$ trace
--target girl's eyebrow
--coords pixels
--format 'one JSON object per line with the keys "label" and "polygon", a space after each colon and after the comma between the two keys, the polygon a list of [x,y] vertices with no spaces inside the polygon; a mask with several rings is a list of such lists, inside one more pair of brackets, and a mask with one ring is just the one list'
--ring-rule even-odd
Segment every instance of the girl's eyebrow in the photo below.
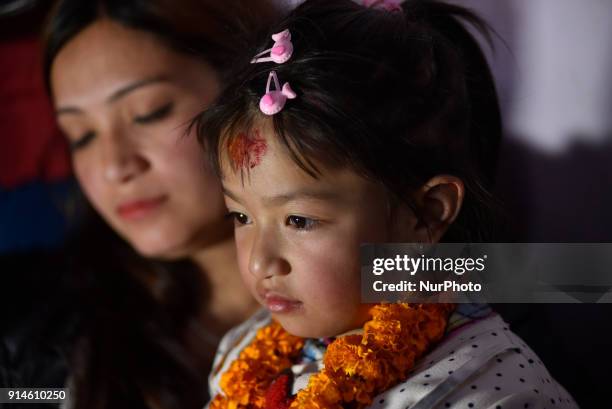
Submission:
{"label": "girl's eyebrow", "polygon": [[[342,197],[337,190],[310,189],[306,188],[304,189],[299,189],[292,191],[271,196],[263,197],[262,200],[266,205],[278,205],[297,200],[298,199],[310,199],[328,201],[341,201]],[[237,195],[225,187],[223,187],[223,193],[238,203],[241,203]]]}
{"label": "girl's eyebrow", "polygon": [[265,197],[262,200],[269,205],[278,205],[293,201],[300,199],[311,199],[325,201],[340,201],[341,196],[338,191],[326,190],[302,189],[296,190],[271,196]]}
{"label": "girl's eyebrow", "polygon": [[233,193],[228,189],[224,186],[222,186],[222,190],[223,194],[227,196],[237,203],[241,203],[236,194]]}

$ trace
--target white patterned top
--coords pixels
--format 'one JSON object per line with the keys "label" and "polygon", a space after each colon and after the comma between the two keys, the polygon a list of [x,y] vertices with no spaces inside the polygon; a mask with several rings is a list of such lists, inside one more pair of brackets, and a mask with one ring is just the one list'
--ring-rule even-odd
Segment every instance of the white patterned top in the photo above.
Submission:
{"label": "white patterned top", "polygon": [[[448,330],[443,340],[431,351],[419,360],[405,381],[375,397],[370,409],[423,409],[427,408],[476,409],[578,409],[577,405],[565,389],[554,380],[536,354],[516,335],[509,328],[502,318],[485,306],[462,304],[451,317]],[[264,310],[260,310],[247,321],[226,334],[221,342],[209,380],[211,396],[222,393],[219,386],[220,376],[253,338],[258,329],[270,322],[270,315]],[[323,362],[319,359],[291,367],[294,377],[293,394],[305,387],[310,376],[322,368]]]}

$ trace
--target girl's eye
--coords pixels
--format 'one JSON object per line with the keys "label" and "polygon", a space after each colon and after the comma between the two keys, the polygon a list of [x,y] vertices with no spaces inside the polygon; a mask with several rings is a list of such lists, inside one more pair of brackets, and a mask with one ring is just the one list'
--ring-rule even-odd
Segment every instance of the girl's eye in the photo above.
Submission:
{"label": "girl's eye", "polygon": [[174,105],[173,103],[169,103],[147,114],[135,117],[134,122],[138,124],[147,124],[159,120],[163,119],[169,115],[172,111]]}
{"label": "girl's eye", "polygon": [[249,220],[248,216],[243,213],[237,212],[229,212],[227,215],[228,218],[232,218],[234,221],[236,225],[246,225],[251,223],[250,218]]}
{"label": "girl's eye", "polygon": [[291,215],[287,217],[286,224],[300,230],[309,230],[315,227],[317,223],[317,220],[301,216]]}
{"label": "girl's eye", "polygon": [[82,136],[76,140],[74,141],[69,142],[69,147],[70,151],[75,151],[84,147],[95,137],[95,132],[91,131],[86,133]]}

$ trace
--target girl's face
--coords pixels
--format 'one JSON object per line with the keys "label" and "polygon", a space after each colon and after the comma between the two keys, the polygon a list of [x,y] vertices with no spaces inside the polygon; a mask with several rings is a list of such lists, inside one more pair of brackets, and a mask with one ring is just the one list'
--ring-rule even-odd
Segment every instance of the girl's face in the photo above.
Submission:
{"label": "girl's face", "polygon": [[[270,310],[276,320],[291,334],[306,337],[319,337],[334,336],[359,327],[366,321],[369,305],[360,304],[360,244],[367,242],[387,242],[396,240],[389,225],[389,209],[387,196],[383,188],[348,170],[332,170],[322,167],[323,175],[318,179],[311,177],[296,165],[287,153],[265,129],[254,130],[248,138],[241,136],[234,140],[228,150],[229,157],[222,157],[223,184],[226,204],[235,220],[235,234],[240,271],[244,280],[258,301]],[[248,172],[240,173],[248,167]]]}
{"label": "girl's face", "polygon": [[56,57],[51,70],[51,85],[58,120],[71,145],[74,171],[85,194],[94,207],[114,229],[144,255],[168,258],[187,256],[202,245],[219,239],[221,235],[229,236],[223,217],[225,211],[219,182],[211,170],[193,133],[185,134],[190,119],[217,96],[219,88],[216,72],[202,61],[173,51],[151,34],[127,28],[107,20],[98,20],[66,44]]}

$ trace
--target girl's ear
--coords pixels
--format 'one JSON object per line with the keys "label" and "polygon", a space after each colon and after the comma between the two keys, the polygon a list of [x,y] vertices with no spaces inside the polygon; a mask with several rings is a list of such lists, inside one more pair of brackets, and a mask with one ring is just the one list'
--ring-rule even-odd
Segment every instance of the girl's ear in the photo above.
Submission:
{"label": "girl's ear", "polygon": [[411,194],[411,201],[414,206],[410,216],[404,215],[403,219],[409,227],[409,231],[403,241],[426,243],[437,243],[457,217],[461,208],[465,192],[464,184],[460,178],[450,175],[437,175],[429,180],[422,186]]}

